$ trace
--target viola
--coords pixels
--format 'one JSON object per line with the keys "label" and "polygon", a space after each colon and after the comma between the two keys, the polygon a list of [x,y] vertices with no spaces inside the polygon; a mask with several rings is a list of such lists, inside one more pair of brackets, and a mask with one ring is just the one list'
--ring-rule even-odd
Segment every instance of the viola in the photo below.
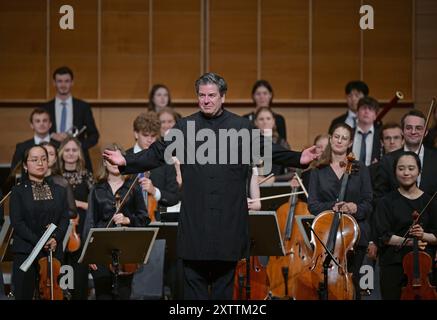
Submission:
{"label": "viola", "polygon": [[63,300],[63,292],[59,285],[58,281],[60,272],[61,264],[59,260],[53,257],[52,249],[46,257],[40,258],[38,262],[39,266],[39,295],[41,300]]}
{"label": "viola", "polygon": [[[351,274],[347,269],[347,253],[352,250],[354,245],[359,237],[359,227],[357,222],[352,216],[331,210],[328,210],[321,213],[314,219],[312,227],[313,232],[312,241],[314,245],[314,251],[312,259],[310,263],[298,276],[296,281],[295,298],[299,300],[315,300],[319,299],[340,300],[350,300],[354,298],[355,292]],[[344,175],[343,175],[341,188],[338,200],[340,202],[344,200],[349,176],[355,170],[353,165],[355,161],[353,154],[347,155],[347,161]]]}
{"label": "viola", "polygon": [[313,254],[312,249],[305,244],[304,239],[296,223],[295,217],[301,215],[311,215],[305,202],[301,201],[296,193],[299,187],[293,187],[291,191],[293,194],[290,198],[289,202],[282,205],[277,209],[276,213],[286,255],[277,257],[274,256],[270,257],[267,267],[267,273],[270,285],[270,290],[273,296],[280,297],[294,297],[295,293],[295,285],[296,277],[311,260]]}
{"label": "viola", "polygon": [[[403,269],[405,274],[408,278],[408,282],[406,286],[402,288],[401,295],[401,300],[437,300],[437,293],[435,287],[430,284],[429,275],[432,271],[432,259],[430,255],[423,251],[419,251],[418,241],[417,237],[413,237],[413,251],[405,255],[403,259]],[[417,221],[419,215],[416,210],[413,213],[413,219]]]}

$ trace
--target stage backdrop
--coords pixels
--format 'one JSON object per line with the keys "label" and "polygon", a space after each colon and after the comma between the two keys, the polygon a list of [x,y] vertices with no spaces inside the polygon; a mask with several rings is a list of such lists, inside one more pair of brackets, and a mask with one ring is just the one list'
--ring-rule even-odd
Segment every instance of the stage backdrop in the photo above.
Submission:
{"label": "stage backdrop", "polygon": [[[369,84],[371,95],[382,101],[389,101],[397,90],[401,90],[409,107],[415,102],[425,107],[435,85],[436,62],[435,21],[437,17],[437,3],[431,0],[331,0],[79,0],[5,0],[0,2],[0,115],[3,123],[0,129],[0,163],[9,162],[16,142],[30,138],[27,116],[32,108],[54,96],[51,78],[53,70],[62,65],[69,65],[75,72],[74,96],[90,101],[102,137],[99,147],[92,150],[95,157],[106,142],[117,141],[126,146],[132,144],[131,128],[134,117],[146,107],[149,88],[155,83],[163,83],[170,87],[175,107],[185,116],[195,110],[194,80],[203,72],[213,71],[222,75],[228,82],[227,106],[239,114],[251,111],[250,93],[253,82],[261,78],[269,80],[274,88],[275,110],[286,117],[290,144],[297,148],[309,144],[315,135],[326,130],[332,118],[344,111],[344,84],[349,80],[362,79]],[[360,30],[360,7],[364,2],[374,8],[374,30]],[[74,8],[74,30],[62,30],[58,24],[62,16],[58,10],[66,3]],[[388,119],[397,120],[404,109],[399,109],[388,115]]]}

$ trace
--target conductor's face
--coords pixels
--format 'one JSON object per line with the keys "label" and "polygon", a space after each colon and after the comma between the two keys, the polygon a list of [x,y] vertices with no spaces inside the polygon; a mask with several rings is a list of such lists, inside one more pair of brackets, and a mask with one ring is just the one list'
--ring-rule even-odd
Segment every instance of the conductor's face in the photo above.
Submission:
{"label": "conductor's face", "polygon": [[225,100],[225,96],[220,96],[220,94],[218,86],[214,84],[208,84],[199,86],[198,99],[199,106],[203,114],[208,117],[213,117],[221,113],[222,109],[222,104]]}

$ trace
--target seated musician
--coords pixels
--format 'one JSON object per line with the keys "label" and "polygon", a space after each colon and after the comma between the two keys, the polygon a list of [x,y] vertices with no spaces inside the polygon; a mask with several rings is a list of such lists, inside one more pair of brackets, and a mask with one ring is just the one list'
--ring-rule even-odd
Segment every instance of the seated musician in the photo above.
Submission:
{"label": "seated musician", "polygon": [[370,228],[366,217],[371,213],[372,207],[372,189],[368,170],[363,163],[359,162],[359,170],[349,176],[345,197],[343,201],[338,201],[342,183],[342,178],[345,171],[346,157],[353,144],[353,130],[346,124],[340,123],[333,126],[333,133],[329,143],[316,166],[311,172],[309,188],[308,208],[312,214],[317,215],[324,211],[329,210],[339,211],[345,214],[348,214],[355,218],[360,228],[360,235],[358,243],[355,244],[354,255],[349,269],[353,272],[353,277],[356,293],[356,298],[360,299],[359,280],[359,270],[367,250],[368,240],[367,236]]}
{"label": "seated musician", "polygon": [[[13,187],[10,202],[10,214],[11,224],[14,229],[12,249],[14,253],[12,282],[14,290],[15,300],[31,300],[34,296],[38,273],[38,259],[44,255],[43,251],[52,250],[58,259],[62,260],[62,244],[69,221],[69,212],[66,189],[56,184],[50,179],[45,178],[48,168],[48,153],[42,146],[33,146],[25,152],[23,159],[23,166],[27,175],[21,184]],[[27,272],[20,271],[20,266],[27,258],[51,222],[57,226],[52,238],[47,241],[43,250]]]}
{"label": "seated musician", "polygon": [[[121,202],[127,193],[134,179],[128,176],[122,176],[119,171],[117,166],[112,165],[104,160],[97,179],[98,180],[91,192],[87,216],[91,220],[91,224],[86,223],[85,235],[88,231],[88,226],[99,228],[114,227],[118,225],[132,227],[145,227],[150,221],[148,218],[140,185],[135,186],[123,207],[117,210],[117,203]],[[108,266],[91,264],[96,297],[97,300],[110,300],[115,299],[126,300],[130,299],[133,273],[121,274],[118,278],[118,291],[117,295],[113,295],[112,288],[114,275]],[[120,147],[114,144],[109,150],[120,150]]]}
{"label": "seated musician", "polygon": [[[412,248],[412,237],[417,237],[422,248],[425,244],[432,255],[432,250],[429,245],[437,245],[437,201],[433,200],[421,216],[418,222],[407,232],[413,222],[412,211],[421,212],[432,198],[417,186],[417,180],[421,170],[420,158],[413,151],[402,152],[395,160],[393,168],[399,187],[380,199],[376,207],[375,217],[375,225],[379,251],[380,274],[381,284],[381,295],[384,300],[399,300],[401,296],[401,288],[407,283],[402,264],[403,258]],[[404,235],[408,238],[403,247]]]}

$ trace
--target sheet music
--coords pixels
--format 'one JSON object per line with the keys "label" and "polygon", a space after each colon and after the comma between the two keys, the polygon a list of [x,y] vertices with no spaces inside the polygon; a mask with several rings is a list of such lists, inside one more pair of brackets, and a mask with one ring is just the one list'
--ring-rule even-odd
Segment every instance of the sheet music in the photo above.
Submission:
{"label": "sheet music", "polygon": [[54,231],[57,227],[57,226],[52,223],[51,223],[46,230],[36,245],[33,249],[31,253],[28,257],[22,264],[20,268],[23,272],[27,272],[27,271],[34,261]]}
{"label": "sheet music", "polygon": [[166,208],[166,212],[180,212],[181,202],[177,203],[176,205],[169,207]]}

